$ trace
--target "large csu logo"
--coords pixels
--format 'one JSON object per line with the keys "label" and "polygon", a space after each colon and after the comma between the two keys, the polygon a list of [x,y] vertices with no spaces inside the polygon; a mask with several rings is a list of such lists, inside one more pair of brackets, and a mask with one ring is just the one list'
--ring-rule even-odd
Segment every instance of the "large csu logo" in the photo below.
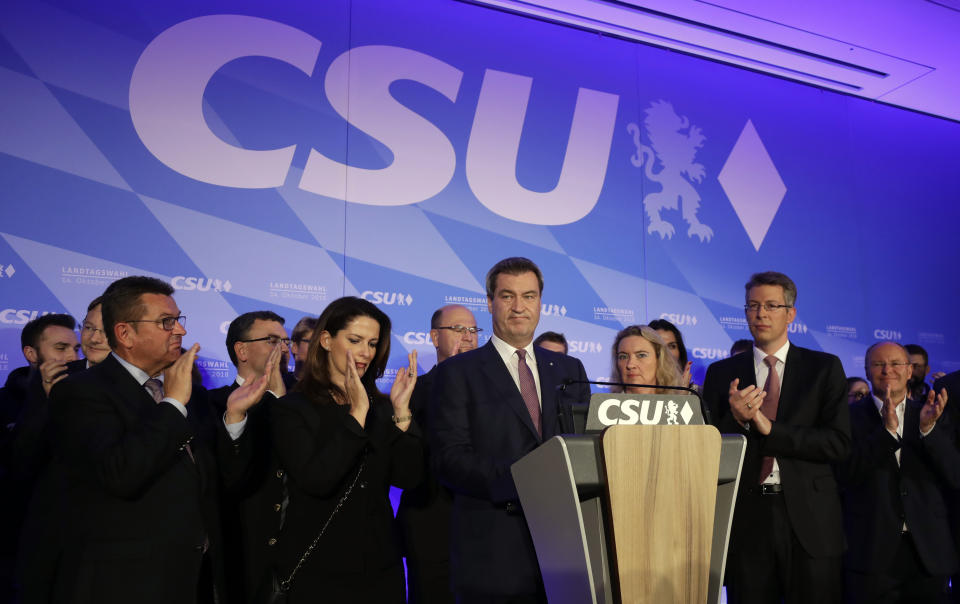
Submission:
{"label": "large csu logo", "polygon": [[411,295],[400,292],[389,292],[365,290],[360,297],[364,299],[379,305],[387,305],[408,306],[412,305],[413,299]]}
{"label": "large csu logo", "polygon": [[0,323],[6,324],[23,325],[40,316],[51,314],[51,311],[47,311],[16,309],[8,309],[0,310]]}
{"label": "large csu logo", "polygon": [[[476,107],[474,114],[450,129],[470,131],[461,168],[476,199],[491,211],[511,220],[542,225],[568,224],[580,220],[595,207],[605,180],[620,96],[581,87],[557,118],[570,128],[557,185],[547,192],[528,190],[517,181],[517,157],[534,79],[528,76],[486,68],[475,99],[460,98],[464,73],[451,63],[411,49],[387,45],[368,45],[349,48],[325,66],[318,66],[323,42],[303,30],[275,21],[243,15],[207,15],[183,21],[162,32],[147,45],[133,69],[129,90],[130,119],[142,143],[159,161],[187,177],[219,186],[253,189],[283,187],[297,152],[309,151],[296,186],[305,191],[354,203],[377,206],[400,206],[418,203],[437,196],[448,186],[458,168],[457,150],[444,130],[397,100],[391,91],[395,82],[410,81],[434,92],[439,100]],[[299,149],[295,138],[270,149],[248,149],[225,141],[211,129],[204,114],[204,93],[209,82],[225,65],[250,56],[268,57],[278,72],[295,69],[309,77],[324,73],[322,87],[333,110],[351,125],[386,146],[393,160],[384,168],[368,168],[343,163],[317,149]]]}

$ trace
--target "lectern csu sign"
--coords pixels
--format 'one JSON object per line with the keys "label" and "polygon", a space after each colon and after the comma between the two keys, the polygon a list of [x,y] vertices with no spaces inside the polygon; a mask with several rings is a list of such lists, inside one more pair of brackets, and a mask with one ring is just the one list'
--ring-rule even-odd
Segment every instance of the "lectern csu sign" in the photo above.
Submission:
{"label": "lectern csu sign", "polygon": [[656,394],[625,394],[597,393],[592,395],[587,416],[586,431],[599,431],[613,425],[701,425],[705,423],[701,411],[700,402],[696,396],[690,395]]}

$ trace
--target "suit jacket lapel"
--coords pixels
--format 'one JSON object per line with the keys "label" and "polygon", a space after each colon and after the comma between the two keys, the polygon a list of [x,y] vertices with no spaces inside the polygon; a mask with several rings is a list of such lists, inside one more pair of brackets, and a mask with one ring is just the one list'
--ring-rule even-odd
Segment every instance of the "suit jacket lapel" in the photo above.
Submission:
{"label": "suit jacket lapel", "polygon": [[804,365],[801,358],[802,354],[797,346],[791,343],[787,354],[781,386],[777,416],[781,420],[795,408],[791,405],[798,399],[804,383]]}
{"label": "suit jacket lapel", "polygon": [[482,370],[484,374],[495,393],[495,397],[501,400],[514,412],[535,438],[539,437],[519,390],[503,360],[491,341],[486,344],[481,350]]}
{"label": "suit jacket lapel", "polygon": [[143,386],[138,384],[136,380],[111,354],[103,362],[105,372],[115,385],[116,390],[123,400],[128,402],[124,411],[133,412],[156,405],[153,399]]}
{"label": "suit jacket lapel", "polygon": [[748,353],[744,353],[733,358],[738,361],[737,376],[741,379],[737,387],[741,390],[750,385],[756,385],[756,371],[754,365],[754,359],[752,350]]}

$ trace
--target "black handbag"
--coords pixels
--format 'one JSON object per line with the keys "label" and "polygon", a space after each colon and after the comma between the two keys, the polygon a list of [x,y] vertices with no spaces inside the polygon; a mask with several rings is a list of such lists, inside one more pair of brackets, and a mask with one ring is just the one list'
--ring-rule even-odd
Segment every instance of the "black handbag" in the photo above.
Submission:
{"label": "black handbag", "polygon": [[285,579],[281,578],[275,567],[271,566],[261,580],[254,599],[257,604],[287,604],[287,597],[290,586],[300,568],[315,549],[319,541],[335,516],[345,503],[358,481],[364,467],[365,460],[362,460],[353,480],[339,500],[312,543],[308,546],[291,572]]}

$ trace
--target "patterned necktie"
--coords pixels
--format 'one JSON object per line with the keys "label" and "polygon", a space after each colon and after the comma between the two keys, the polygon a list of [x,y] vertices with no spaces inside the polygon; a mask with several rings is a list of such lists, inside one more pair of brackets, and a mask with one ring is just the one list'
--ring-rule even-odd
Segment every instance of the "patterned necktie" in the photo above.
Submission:
{"label": "patterned necktie", "polygon": [[164,397],[162,382],[156,378],[150,378],[144,383],[144,387],[148,390],[156,403],[158,403],[162,401]]}
{"label": "patterned necktie", "polygon": [[[155,402],[159,404],[164,399],[163,384],[158,378],[150,378],[144,383],[144,387],[149,391]],[[182,447],[186,450],[192,462],[196,463],[192,450],[188,442]]]}
{"label": "patterned necktie", "polygon": [[531,370],[525,360],[526,350],[517,348],[519,381],[521,395],[530,414],[533,423],[537,431],[538,436],[542,437],[541,416],[541,411],[534,378]]}
{"label": "patterned necktie", "polygon": [[[780,393],[780,380],[776,370],[777,358],[773,355],[769,355],[764,359],[764,363],[768,366],[768,375],[764,387],[766,395],[761,406],[760,410],[766,417],[772,421],[776,420]],[[774,463],[774,457],[770,456],[765,456],[762,461],[759,481],[762,483],[769,476],[773,469]]]}

